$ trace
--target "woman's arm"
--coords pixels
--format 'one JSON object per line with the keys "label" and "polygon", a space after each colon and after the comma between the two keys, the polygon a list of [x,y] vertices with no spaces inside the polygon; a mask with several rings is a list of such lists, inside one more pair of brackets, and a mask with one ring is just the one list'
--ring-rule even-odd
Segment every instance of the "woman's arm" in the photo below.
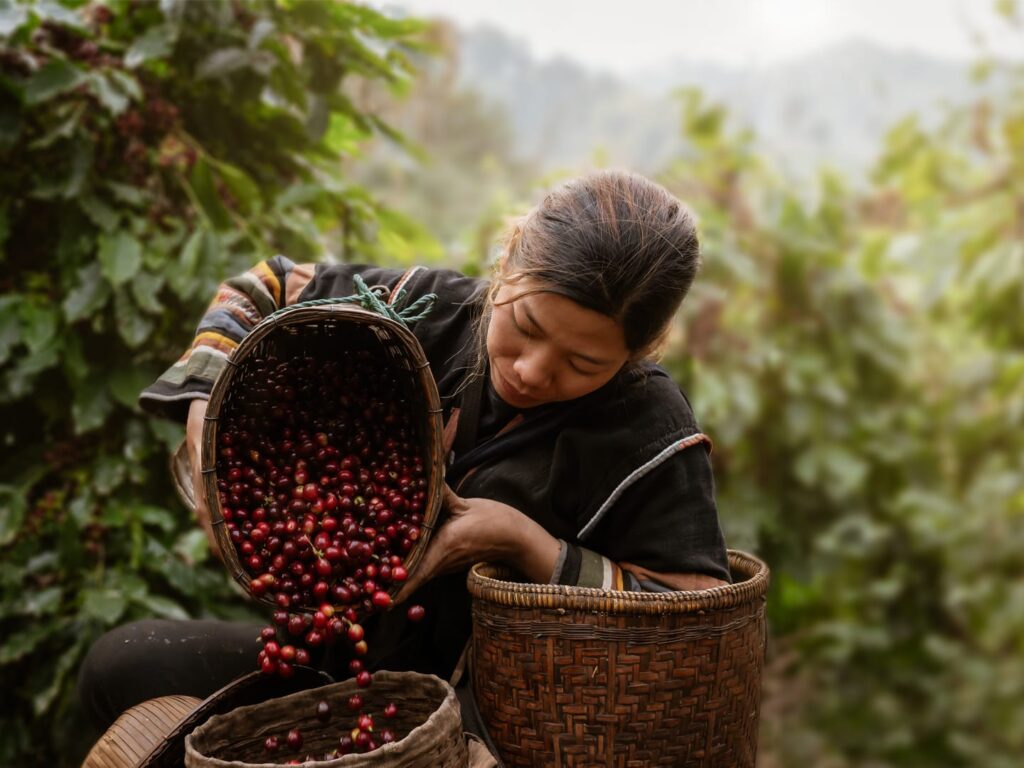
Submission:
{"label": "woman's arm", "polygon": [[282,256],[276,256],[221,284],[200,321],[192,343],[182,356],[153,383],[140,394],[139,403],[148,412],[183,422],[187,420],[193,401],[197,398],[206,399],[228,356],[255,325],[275,310],[294,302],[313,276],[314,264],[297,265]]}
{"label": "woman's arm", "polygon": [[186,427],[186,444],[191,470],[193,484],[195,505],[194,512],[197,521],[206,535],[209,543],[210,550],[219,557],[220,551],[213,530],[210,510],[206,498],[204,480],[201,469],[201,448],[204,419],[208,404],[207,400],[198,398],[191,401],[188,413]]}
{"label": "woman's arm", "polygon": [[461,498],[445,486],[444,505],[450,515],[433,537],[426,554],[395,600],[401,602],[434,577],[466,568],[480,561],[500,562],[512,566],[531,583],[552,583],[630,591],[703,590],[730,582],[699,572],[655,572],[630,563],[615,562],[591,550],[557,539],[531,518],[507,504],[484,498]]}

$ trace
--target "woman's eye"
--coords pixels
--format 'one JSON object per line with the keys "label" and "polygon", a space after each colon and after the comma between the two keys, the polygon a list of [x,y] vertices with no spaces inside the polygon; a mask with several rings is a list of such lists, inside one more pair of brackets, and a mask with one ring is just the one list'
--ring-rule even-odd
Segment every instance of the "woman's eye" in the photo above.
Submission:
{"label": "woman's eye", "polygon": [[578,367],[574,362],[570,361],[569,365],[575,372],[581,375],[586,376],[593,376],[597,374],[597,371],[592,371],[584,370]]}

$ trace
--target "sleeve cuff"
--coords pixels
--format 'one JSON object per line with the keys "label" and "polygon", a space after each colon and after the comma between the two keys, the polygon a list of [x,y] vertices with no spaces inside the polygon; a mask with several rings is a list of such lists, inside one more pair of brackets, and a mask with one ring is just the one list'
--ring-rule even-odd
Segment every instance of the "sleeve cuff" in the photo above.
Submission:
{"label": "sleeve cuff", "polygon": [[624,570],[611,560],[583,547],[560,540],[561,548],[550,583],[554,584],[585,587],[621,591],[643,591],[643,587],[633,575]]}

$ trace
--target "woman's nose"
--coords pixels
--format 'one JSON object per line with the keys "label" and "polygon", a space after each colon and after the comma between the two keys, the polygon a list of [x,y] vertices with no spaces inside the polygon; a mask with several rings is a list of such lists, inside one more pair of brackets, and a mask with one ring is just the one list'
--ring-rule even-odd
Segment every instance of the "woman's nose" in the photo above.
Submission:
{"label": "woman's nose", "polygon": [[551,380],[551,368],[542,351],[538,348],[522,351],[514,364],[513,369],[524,387],[533,390],[541,390],[548,386]]}

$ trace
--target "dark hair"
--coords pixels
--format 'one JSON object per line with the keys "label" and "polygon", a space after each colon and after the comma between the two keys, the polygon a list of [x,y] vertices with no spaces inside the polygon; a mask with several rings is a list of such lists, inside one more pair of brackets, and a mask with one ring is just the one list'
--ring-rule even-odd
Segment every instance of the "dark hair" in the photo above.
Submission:
{"label": "dark hair", "polygon": [[507,239],[491,297],[500,285],[531,278],[544,285],[543,290],[561,294],[581,305],[615,319],[622,327],[629,352],[642,356],[655,348],[692,284],[700,263],[699,245],[694,216],[665,188],[633,172],[601,171],[569,181],[548,194],[539,205],[514,224]]}

